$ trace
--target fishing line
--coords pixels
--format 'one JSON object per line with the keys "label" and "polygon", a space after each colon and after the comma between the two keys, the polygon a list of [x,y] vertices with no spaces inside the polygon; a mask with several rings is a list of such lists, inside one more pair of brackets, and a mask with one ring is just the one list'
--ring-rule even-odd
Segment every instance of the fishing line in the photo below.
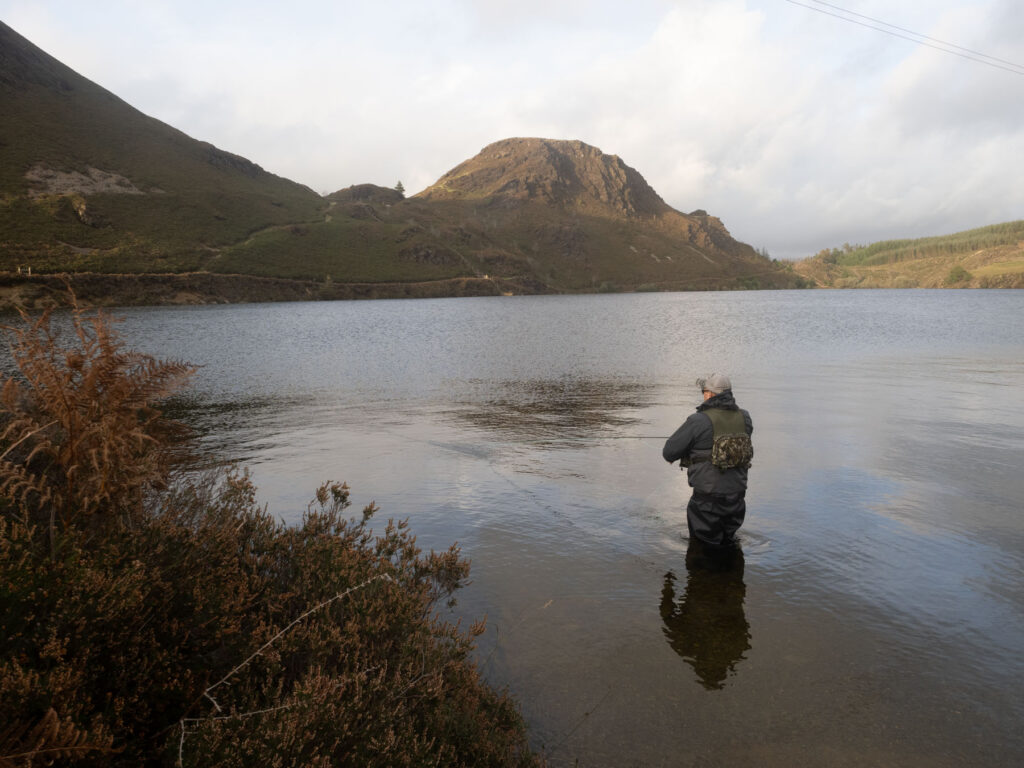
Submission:
{"label": "fishing line", "polygon": [[460,450],[458,447],[438,441],[408,436],[396,430],[387,428],[378,428],[378,431],[393,435],[407,442],[414,442],[434,448],[483,461],[488,468],[493,473],[520,494],[529,498],[530,502],[539,509],[561,519],[570,526],[576,526],[575,522],[565,517],[563,512],[542,501],[534,491],[514,481],[505,473],[499,470],[494,459],[486,453],[477,453]]}

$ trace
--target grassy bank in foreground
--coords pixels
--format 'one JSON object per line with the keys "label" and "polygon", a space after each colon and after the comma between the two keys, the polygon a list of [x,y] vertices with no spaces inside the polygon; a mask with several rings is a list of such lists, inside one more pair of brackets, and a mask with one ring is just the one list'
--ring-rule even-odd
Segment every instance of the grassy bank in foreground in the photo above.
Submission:
{"label": "grassy bank in foreground", "polygon": [[0,410],[0,766],[33,764],[230,766],[431,765],[536,765],[541,761],[527,749],[524,724],[513,701],[484,684],[469,656],[482,624],[464,629],[441,618],[437,607],[462,585],[470,568],[456,548],[424,554],[404,523],[390,521],[376,534],[370,527],[376,508],[348,519],[349,487],[331,482],[321,487],[298,526],[285,526],[266,513],[244,473],[182,471],[189,466],[181,426],[165,420],[153,404],[182,387],[194,369],[183,363],[156,361],[123,348],[106,318],[75,311],[71,340],[56,340],[47,315],[7,328],[19,373],[3,382]]}

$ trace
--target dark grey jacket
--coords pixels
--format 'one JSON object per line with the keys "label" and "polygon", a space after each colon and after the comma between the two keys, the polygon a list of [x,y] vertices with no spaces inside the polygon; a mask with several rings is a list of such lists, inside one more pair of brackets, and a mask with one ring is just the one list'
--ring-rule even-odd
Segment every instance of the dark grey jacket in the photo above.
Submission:
{"label": "dark grey jacket", "polygon": [[[731,390],[726,390],[701,404],[697,409],[666,442],[663,451],[663,456],[668,463],[683,459],[693,460],[710,457],[713,440],[713,428],[710,418],[703,412],[712,408],[742,411],[748,435],[753,433],[752,421],[748,411],[738,408]],[[735,468],[722,471],[707,461],[695,461],[687,470],[689,486],[701,492],[728,495],[744,492],[747,486],[747,469]]]}

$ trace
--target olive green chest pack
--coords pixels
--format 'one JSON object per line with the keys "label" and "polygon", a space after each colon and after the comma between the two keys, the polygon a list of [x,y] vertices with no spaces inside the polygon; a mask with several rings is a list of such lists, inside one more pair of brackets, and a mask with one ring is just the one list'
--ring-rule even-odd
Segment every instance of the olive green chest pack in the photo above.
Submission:
{"label": "olive green chest pack", "polygon": [[721,470],[733,468],[749,468],[753,457],[753,447],[750,437],[747,433],[743,414],[740,410],[708,409],[703,412],[710,418],[713,428],[713,441],[710,462]]}

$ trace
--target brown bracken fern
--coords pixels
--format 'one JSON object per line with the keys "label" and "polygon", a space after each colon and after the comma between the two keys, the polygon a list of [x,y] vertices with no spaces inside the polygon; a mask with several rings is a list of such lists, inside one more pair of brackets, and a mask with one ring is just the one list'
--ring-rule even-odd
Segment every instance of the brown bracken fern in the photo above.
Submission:
{"label": "brown bracken fern", "polygon": [[61,344],[49,309],[34,319],[23,313],[21,326],[4,328],[11,340],[11,353],[21,376],[3,377],[0,392],[0,496],[16,503],[27,521],[48,525],[52,539],[56,529],[74,525],[105,526],[118,523],[130,525],[138,513],[144,491],[161,485],[169,472],[168,450],[174,425],[163,418],[152,404],[176,392],[196,370],[183,362],[167,362],[125,349],[106,314],[87,315],[72,299],[70,344]]}
{"label": "brown bracken fern", "polygon": [[536,766],[544,762],[530,751],[521,714],[509,695],[487,687],[471,657],[483,623],[463,627],[446,619],[440,606],[466,581],[470,566],[456,547],[424,554],[404,522],[388,521],[382,530],[369,527],[377,507],[370,504],[359,519],[348,517],[349,486],[325,483],[298,523],[286,526],[260,506],[247,473],[220,470],[173,472],[177,432],[155,406],[194,371],[183,363],[163,363],[123,349],[106,315],[87,316],[75,306],[68,317],[67,340],[54,331],[64,318],[22,316],[24,326],[7,328],[18,373],[3,379],[0,394],[0,768],[61,764],[79,768],[135,766],[328,768],[332,766]]}
{"label": "brown bracken fern", "polygon": [[70,719],[61,719],[51,707],[36,723],[12,722],[0,728],[0,768],[18,768],[34,764],[45,765],[57,760],[75,759],[87,754],[113,754],[112,737],[91,735],[75,726]]}

